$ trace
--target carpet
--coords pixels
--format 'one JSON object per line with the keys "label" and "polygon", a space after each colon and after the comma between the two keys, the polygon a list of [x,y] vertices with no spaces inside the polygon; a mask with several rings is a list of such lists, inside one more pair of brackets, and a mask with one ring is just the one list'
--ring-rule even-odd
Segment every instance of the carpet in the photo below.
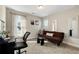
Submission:
{"label": "carpet", "polygon": [[38,45],[36,41],[29,41],[27,42],[28,46],[28,47],[21,50],[21,51],[26,50],[27,52],[27,54],[79,54],[79,48],[77,48],[64,44],[60,44],[62,45],[58,46],[57,45],[50,42],[45,42],[45,43],[42,47],[39,43]]}

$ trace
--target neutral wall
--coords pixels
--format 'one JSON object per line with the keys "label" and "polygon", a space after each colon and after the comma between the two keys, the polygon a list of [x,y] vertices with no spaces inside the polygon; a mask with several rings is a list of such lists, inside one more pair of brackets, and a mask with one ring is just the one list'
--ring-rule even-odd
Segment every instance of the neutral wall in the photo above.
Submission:
{"label": "neutral wall", "polygon": [[[57,31],[59,31],[59,32],[64,32],[65,33],[65,39],[64,40],[65,43],[70,43],[71,45],[75,45],[76,46],[79,47],[78,45],[79,43],[78,43],[79,42],[79,38],[77,38],[77,39],[76,38],[75,39],[69,38],[69,27],[71,26],[69,24],[70,19],[71,19],[75,17],[77,19],[79,20],[78,17],[79,16],[79,8],[74,8],[69,10],[67,10],[50,15],[44,18],[47,18],[49,23],[48,23],[48,28],[49,30],[52,30],[52,23],[53,23],[53,20],[57,20]],[[74,43],[74,41],[76,42]],[[75,27],[74,27],[75,28]],[[76,40],[75,39],[76,39]],[[71,42],[72,41],[72,42]],[[77,44],[76,44],[77,43]]]}
{"label": "neutral wall", "polygon": [[[7,19],[6,23],[7,22],[6,26],[7,28],[6,27],[7,31],[9,31],[11,36],[12,34],[13,36],[12,29],[12,25],[13,27],[12,22],[13,24],[12,19],[12,14],[14,14],[21,15],[26,17],[26,23],[27,21],[26,26],[27,26],[26,29],[27,31],[31,32],[31,36],[30,34],[29,39],[36,38],[37,36],[37,34],[41,27],[41,18],[36,16],[35,16],[25,13],[17,11],[16,11],[12,9],[7,8],[6,11],[7,9],[6,14],[7,18],[5,19]],[[31,25],[31,20],[38,20],[39,21],[39,25]]]}
{"label": "neutral wall", "polygon": [[[39,30],[41,29],[41,19],[35,16],[27,15],[27,21],[28,23],[27,30],[31,32],[32,36],[31,34],[31,38],[36,38]],[[33,20],[38,20],[39,21],[39,25],[31,25],[31,21]]]}
{"label": "neutral wall", "polygon": [[[0,20],[1,20],[5,22],[4,25],[5,26],[4,30],[6,30],[6,10],[5,6],[1,5],[0,6]],[[1,31],[2,31],[2,30],[1,29]]]}
{"label": "neutral wall", "polygon": [[6,10],[5,6],[1,5],[0,6],[0,19],[2,19],[5,23],[6,19]]}

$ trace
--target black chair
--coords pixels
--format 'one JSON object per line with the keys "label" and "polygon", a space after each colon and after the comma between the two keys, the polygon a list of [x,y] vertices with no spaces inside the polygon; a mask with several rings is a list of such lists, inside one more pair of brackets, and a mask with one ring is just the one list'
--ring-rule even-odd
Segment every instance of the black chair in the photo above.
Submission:
{"label": "black chair", "polygon": [[[23,48],[24,48],[28,47],[27,42],[26,44],[27,39],[30,34],[30,32],[26,32],[23,37],[22,40],[23,38],[23,42],[16,42],[15,43],[14,50],[18,50],[18,54],[20,54],[24,52],[26,53],[26,51],[21,52],[20,50]],[[17,41],[15,40],[19,38],[17,38],[14,40]]]}

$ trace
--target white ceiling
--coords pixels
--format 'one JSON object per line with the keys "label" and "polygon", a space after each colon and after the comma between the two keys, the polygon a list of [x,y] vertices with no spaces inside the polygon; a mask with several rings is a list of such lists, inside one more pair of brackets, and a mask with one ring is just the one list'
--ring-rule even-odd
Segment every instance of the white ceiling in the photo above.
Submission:
{"label": "white ceiling", "polygon": [[18,11],[25,12],[32,14],[36,16],[42,17],[47,16],[50,14],[54,13],[65,10],[75,7],[74,5],[44,5],[42,9],[38,9],[38,5],[7,5],[7,7],[11,8]]}

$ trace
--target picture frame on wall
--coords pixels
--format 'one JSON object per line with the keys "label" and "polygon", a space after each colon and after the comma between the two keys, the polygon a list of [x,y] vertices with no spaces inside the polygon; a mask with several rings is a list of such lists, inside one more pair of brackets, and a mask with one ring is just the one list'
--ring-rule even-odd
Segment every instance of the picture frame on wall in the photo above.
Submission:
{"label": "picture frame on wall", "polygon": [[31,23],[31,25],[39,25],[39,21],[37,20],[32,20]]}
{"label": "picture frame on wall", "polygon": [[34,25],[34,20],[32,20],[31,23],[31,25]]}
{"label": "picture frame on wall", "polygon": [[37,20],[35,20],[35,25],[39,25],[39,21]]}

